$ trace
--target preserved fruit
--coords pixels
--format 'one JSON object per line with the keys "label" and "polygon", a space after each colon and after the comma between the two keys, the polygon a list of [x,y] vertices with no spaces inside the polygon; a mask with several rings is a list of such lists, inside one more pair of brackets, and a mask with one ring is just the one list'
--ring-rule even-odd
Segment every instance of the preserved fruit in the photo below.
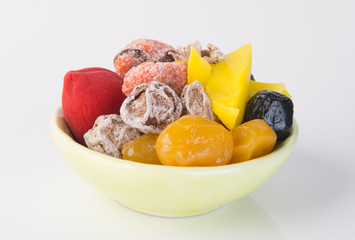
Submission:
{"label": "preserved fruit", "polygon": [[236,163],[245,161],[259,157],[263,156],[271,152],[276,142],[277,138],[276,134],[268,124],[263,120],[259,119],[255,119],[242,124],[234,128],[232,131],[234,146],[232,159],[229,163]]}
{"label": "preserved fruit", "polygon": [[289,136],[292,128],[293,120],[293,103],[291,99],[284,95],[273,91],[263,90],[256,93],[248,102],[246,106],[246,110],[244,118],[244,122],[246,122],[255,119],[262,119],[274,130],[277,135],[277,141],[283,140]]}
{"label": "preserved fruit", "polygon": [[231,160],[233,149],[233,140],[231,132],[221,125],[211,120],[195,115],[186,115],[169,125],[159,136],[156,143],[156,149],[159,158],[163,165],[182,166],[215,166],[227,164]]}

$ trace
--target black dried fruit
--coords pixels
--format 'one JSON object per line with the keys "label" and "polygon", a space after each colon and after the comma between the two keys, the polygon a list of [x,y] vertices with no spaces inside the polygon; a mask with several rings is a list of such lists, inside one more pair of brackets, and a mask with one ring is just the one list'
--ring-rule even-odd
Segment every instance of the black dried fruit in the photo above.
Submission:
{"label": "black dried fruit", "polygon": [[291,99],[284,95],[273,91],[263,90],[256,93],[247,103],[245,112],[244,121],[245,122],[255,119],[262,119],[269,124],[271,128],[276,132],[278,141],[283,140],[289,136],[290,134],[293,122],[293,103]]}
{"label": "black dried fruit", "polygon": [[250,79],[251,81],[255,81],[253,74],[251,74],[251,78]]}

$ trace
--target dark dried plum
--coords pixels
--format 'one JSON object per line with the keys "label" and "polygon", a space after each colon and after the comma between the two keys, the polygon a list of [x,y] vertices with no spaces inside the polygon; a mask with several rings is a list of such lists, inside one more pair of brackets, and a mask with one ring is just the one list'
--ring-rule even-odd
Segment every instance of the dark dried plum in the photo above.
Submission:
{"label": "dark dried plum", "polygon": [[251,81],[255,81],[253,74],[251,74],[251,78],[250,79]]}
{"label": "dark dried plum", "polygon": [[273,91],[263,90],[256,93],[248,102],[246,106],[245,114],[244,118],[244,122],[249,121],[255,119],[262,119],[270,125],[277,135],[278,141],[283,140],[289,136],[290,134],[293,122],[293,103],[291,99],[284,95]]}

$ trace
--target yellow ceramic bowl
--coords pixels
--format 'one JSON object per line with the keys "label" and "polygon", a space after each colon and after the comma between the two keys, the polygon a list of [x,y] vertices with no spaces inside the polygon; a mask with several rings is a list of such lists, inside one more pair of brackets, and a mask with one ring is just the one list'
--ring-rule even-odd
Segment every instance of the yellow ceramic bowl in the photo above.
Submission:
{"label": "yellow ceramic bowl", "polygon": [[62,109],[60,107],[51,118],[51,131],[56,144],[64,159],[78,175],[95,188],[124,205],[135,210],[154,215],[175,217],[196,215],[210,211],[220,206],[244,197],[261,185],[276,172],[285,161],[289,158],[295,147],[298,133],[298,127],[296,121],[290,137],[283,142],[276,150],[264,157],[241,163],[215,167],[179,167],[144,164],[115,158],[89,149],[75,142],[72,138],[63,117]]}

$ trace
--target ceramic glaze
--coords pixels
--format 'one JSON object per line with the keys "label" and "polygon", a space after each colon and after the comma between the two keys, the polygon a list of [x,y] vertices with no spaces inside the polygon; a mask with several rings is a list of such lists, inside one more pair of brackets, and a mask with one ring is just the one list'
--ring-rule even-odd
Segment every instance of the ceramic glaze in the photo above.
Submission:
{"label": "ceramic glaze", "polygon": [[271,153],[259,158],[241,163],[212,167],[181,167],[145,164],[116,158],[91,150],[74,141],[63,118],[62,108],[58,108],[51,118],[51,131],[55,142],[62,156],[74,171],[78,175],[93,187],[129,208],[149,214],[160,216],[177,217],[197,215],[210,211],[223,205],[242,198],[260,186],[280,168],[291,155],[296,145],[298,134],[298,126],[295,120],[291,135]]}

